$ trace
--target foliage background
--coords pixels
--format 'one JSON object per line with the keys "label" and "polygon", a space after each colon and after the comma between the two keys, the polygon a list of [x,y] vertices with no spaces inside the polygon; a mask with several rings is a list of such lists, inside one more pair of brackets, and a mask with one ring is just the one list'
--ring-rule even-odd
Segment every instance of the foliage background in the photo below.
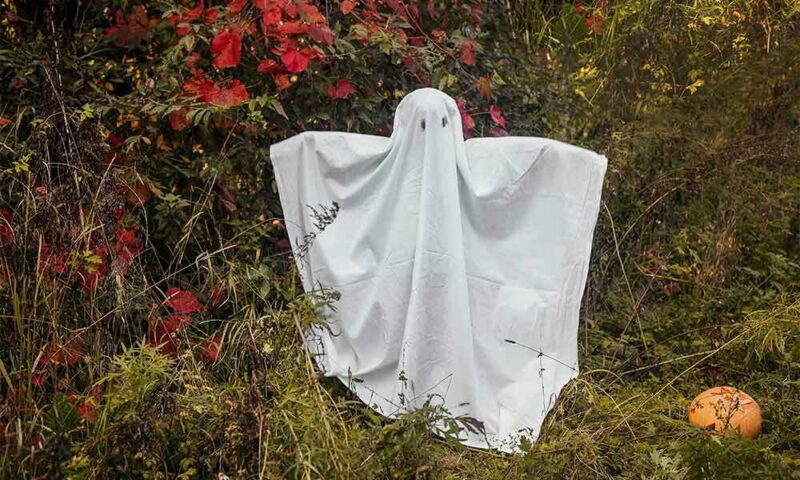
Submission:
{"label": "foliage background", "polygon": [[[799,478],[800,464],[800,134],[800,3],[790,1],[602,1],[589,4],[554,1],[357,1],[308,3],[288,0],[187,1],[2,0],[0,63],[0,254],[0,469],[7,478],[459,478]],[[309,128],[390,135],[392,111],[405,92],[434,85],[460,101],[467,135],[535,135],[556,138],[604,152],[610,159],[580,334],[582,374],[563,391],[537,442],[515,457],[467,449],[428,434],[426,425],[444,412],[423,411],[386,423],[335,382],[316,375],[298,333],[317,319],[317,303],[334,297],[303,294],[291,259],[268,155],[268,145]],[[756,441],[708,434],[687,425],[686,406],[700,390],[725,383],[753,394],[764,410],[764,431]]]}

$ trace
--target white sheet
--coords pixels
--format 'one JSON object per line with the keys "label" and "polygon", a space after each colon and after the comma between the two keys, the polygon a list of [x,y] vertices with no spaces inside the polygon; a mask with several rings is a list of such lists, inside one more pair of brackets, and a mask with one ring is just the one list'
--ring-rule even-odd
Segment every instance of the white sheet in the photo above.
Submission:
{"label": "white sheet", "polygon": [[[453,416],[467,415],[482,421],[486,435],[461,431],[464,445],[518,452],[520,434],[533,440],[562,387],[578,373],[577,340],[579,314],[607,160],[602,154],[550,139],[531,137],[472,138],[464,142],[460,115],[454,99],[434,88],[422,88],[405,95],[396,109],[392,137],[340,132],[306,131],[269,147],[288,232],[305,291],[323,287],[337,289],[342,297],[324,313],[335,335],[317,327],[306,332],[306,343],[325,375],[338,377],[363,401],[390,418],[430,401],[443,404]],[[335,201],[339,208],[337,218],[314,238],[306,253],[298,254],[306,236],[316,231],[310,207],[331,206]]]}

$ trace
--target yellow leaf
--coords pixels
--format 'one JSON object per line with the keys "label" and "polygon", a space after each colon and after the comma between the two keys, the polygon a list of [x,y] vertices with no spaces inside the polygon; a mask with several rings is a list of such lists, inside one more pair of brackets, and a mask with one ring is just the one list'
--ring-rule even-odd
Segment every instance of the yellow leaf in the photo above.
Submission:
{"label": "yellow leaf", "polygon": [[688,89],[691,94],[697,93],[696,92],[700,87],[704,85],[704,81],[701,79],[696,79],[692,84],[687,86],[686,89],[687,91]]}
{"label": "yellow leaf", "polygon": [[168,145],[166,143],[163,135],[159,134],[156,141],[156,145],[157,149],[164,152],[168,152],[172,150],[172,148]]}

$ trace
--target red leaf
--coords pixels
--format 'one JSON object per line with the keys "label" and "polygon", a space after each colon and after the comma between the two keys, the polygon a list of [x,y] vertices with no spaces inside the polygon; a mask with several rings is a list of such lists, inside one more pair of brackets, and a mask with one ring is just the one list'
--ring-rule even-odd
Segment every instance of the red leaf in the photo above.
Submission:
{"label": "red leaf", "polygon": [[78,405],[77,410],[78,415],[89,423],[92,423],[96,421],[98,416],[100,403],[100,395],[99,390],[96,385],[92,390],[91,394],[84,398],[82,402]]}
{"label": "red leaf", "polygon": [[10,124],[11,122],[11,120],[7,118],[0,117],[0,128],[2,128]]}
{"label": "red leaf", "polygon": [[196,20],[200,18],[203,12],[204,8],[204,4],[202,0],[198,2],[195,8],[188,11],[181,17],[183,22],[190,22]]}
{"label": "red leaf", "polygon": [[127,215],[128,215],[128,211],[127,210],[123,208],[115,207],[114,210],[114,221],[115,225],[119,224],[120,221]]}
{"label": "red leaf", "polygon": [[289,72],[294,73],[299,73],[305,71],[307,68],[310,57],[308,53],[309,48],[298,51],[292,46],[281,55],[281,59]]}
{"label": "red leaf", "polygon": [[200,1],[195,8],[188,11],[181,15],[171,15],[167,17],[169,22],[176,27],[176,33],[180,36],[184,36],[191,32],[192,28],[189,23],[200,18],[202,16],[204,7],[202,1]]}
{"label": "red leaf", "polygon": [[223,295],[227,293],[225,291],[221,285],[217,285],[212,289],[212,294],[210,300],[210,305],[213,307],[219,306],[223,299]]}
{"label": "red leaf", "polygon": [[475,24],[479,24],[481,23],[484,12],[480,5],[470,5],[470,12],[472,19]]}
{"label": "red leaf", "polygon": [[219,106],[237,106],[239,105],[249,98],[245,85],[239,80],[232,80],[229,86],[227,87],[220,88],[219,92],[211,96],[208,103]]}
{"label": "red leaf", "polygon": [[174,286],[167,291],[167,298],[165,302],[166,306],[176,311],[176,312],[188,314],[202,310],[203,306],[191,292],[182,290]]}
{"label": "red leaf", "polygon": [[31,376],[31,385],[35,387],[40,389],[43,388],[46,378],[46,374],[36,374]]}
{"label": "red leaf", "polygon": [[222,68],[234,67],[239,64],[241,56],[241,36],[238,29],[228,30],[227,29],[214,37],[211,44],[211,53],[216,55],[212,62],[215,67]]}
{"label": "red leaf", "polygon": [[84,356],[84,353],[79,349],[74,346],[66,346],[65,348],[66,360],[67,364],[73,366],[77,365]]}
{"label": "red leaf", "polygon": [[204,22],[209,25],[211,25],[217,22],[219,14],[219,10],[216,8],[209,8],[204,15]]}
{"label": "red leaf", "polygon": [[116,242],[114,246],[114,250],[117,251],[123,248],[128,250],[135,254],[138,254],[141,247],[141,242],[138,238],[135,231],[126,229],[122,229],[117,232],[116,238]]}
{"label": "red leaf", "polygon": [[465,41],[461,43],[461,61],[468,65],[476,65],[476,47],[474,41]]}
{"label": "red leaf", "polygon": [[247,2],[247,0],[232,0],[227,7],[228,13],[233,14],[237,14],[243,9]]}
{"label": "red leaf", "polygon": [[183,86],[184,91],[191,95],[197,96],[202,101],[206,103],[218,106],[237,106],[249,98],[246,88],[243,83],[238,80],[233,80],[226,88],[202,76],[198,76],[187,81]]}
{"label": "red leaf", "polygon": [[407,7],[410,13],[410,15],[416,22],[421,24],[422,23],[422,19],[420,15],[419,9],[416,3],[412,2]]}
{"label": "red leaf", "polygon": [[262,22],[264,26],[272,26],[280,24],[282,14],[280,9],[276,6],[272,6],[262,11]]}
{"label": "red leaf", "polygon": [[[426,39],[422,37],[416,36],[410,38],[410,44],[415,47],[420,48],[424,48],[426,44]],[[405,63],[406,58],[408,58],[412,63],[413,61],[413,57],[409,56],[411,55],[406,55],[403,59]]]}
{"label": "red leaf", "polygon": [[173,333],[181,331],[185,329],[191,322],[191,318],[189,315],[181,313],[174,313],[168,316],[164,322],[164,328],[167,333]]}
{"label": "red leaf", "polygon": [[190,71],[193,75],[197,76],[202,75],[203,71],[195,66],[197,61],[201,60],[201,55],[197,52],[192,52],[185,62],[186,66],[188,67]]}
{"label": "red leaf", "polygon": [[110,147],[115,148],[119,147],[124,143],[125,139],[123,136],[117,133],[110,133],[107,138],[106,142]]}
{"label": "red leaf", "polygon": [[357,91],[350,81],[346,79],[341,79],[336,82],[335,86],[333,85],[329,85],[327,91],[327,95],[332,98],[337,99],[341,99],[345,98],[349,95]]}
{"label": "red leaf", "polygon": [[[44,269],[49,269],[51,273],[60,274],[64,273],[67,266],[66,255],[59,253],[52,255],[50,252],[50,245],[47,243],[42,243],[41,249],[39,254],[40,264]],[[0,275],[0,280],[2,280],[2,275]],[[1,270],[0,273],[4,273]]]}
{"label": "red leaf", "polygon": [[404,8],[403,8],[398,0],[385,0],[385,2],[397,15],[406,20],[409,20],[406,12]]}
{"label": "red leaf", "polygon": [[118,262],[120,275],[126,275],[129,267],[135,257],[140,254],[142,245],[141,241],[137,236],[135,231],[131,230],[121,229],[117,233],[115,242],[112,249],[116,256]]}
{"label": "red leaf", "polygon": [[148,327],[147,337],[147,341],[149,345],[154,347],[158,346],[158,349],[161,354],[172,356],[176,356],[178,343],[175,333],[167,330],[164,320],[159,317],[151,317]]}
{"label": "red leaf", "polygon": [[84,401],[78,406],[77,411],[79,416],[84,419],[88,422],[92,423],[97,420],[96,408],[86,401]]}
{"label": "red leaf", "polygon": [[213,94],[214,91],[219,89],[219,86],[214,82],[200,75],[198,75],[185,82],[182,89],[188,94],[200,97],[201,101],[208,103],[209,96]]}
{"label": "red leaf", "polygon": [[117,10],[115,15],[116,25],[110,27],[105,30],[106,37],[114,40],[114,44],[119,47],[130,45],[138,45],[159,23],[158,19],[152,19],[148,18],[146,8],[142,5],[134,5],[129,14],[125,15],[122,10]]}
{"label": "red leaf", "polygon": [[490,100],[492,96],[492,91],[491,80],[487,74],[475,81],[475,87],[479,94],[488,100]]}
{"label": "red leaf", "polygon": [[590,27],[595,34],[601,34],[603,30],[604,20],[603,16],[595,13],[592,13],[585,21],[586,25]]}
{"label": "red leaf", "polygon": [[300,14],[300,18],[304,21],[311,24],[324,23],[326,22],[326,19],[321,13],[317,7],[309,3],[298,3],[298,9]]}
{"label": "red leaf", "polygon": [[292,84],[287,74],[277,74],[272,77],[278,89],[281,90],[289,88]]}
{"label": "red leaf", "polygon": [[170,124],[172,129],[176,131],[182,131],[187,127],[191,125],[191,121],[188,119],[187,114],[189,110],[185,107],[174,111],[169,114],[169,118]]}
{"label": "red leaf", "polygon": [[37,371],[41,368],[51,365],[56,367],[65,365],[74,366],[78,364],[85,354],[76,346],[76,340],[73,339],[63,344],[55,342],[51,342],[45,345],[41,351],[41,362],[37,367]]}
{"label": "red leaf", "polygon": [[467,113],[463,100],[459,99],[457,101],[457,105],[461,117],[463,133],[465,138],[470,138],[472,135],[472,131],[474,127],[474,120],[471,115]]}
{"label": "red leaf", "polygon": [[501,111],[496,105],[492,105],[489,110],[491,118],[497,124],[505,128],[506,124],[506,120],[503,116]]}
{"label": "red leaf", "polygon": [[290,18],[294,18],[297,16],[298,10],[297,6],[299,2],[298,0],[276,0],[280,5],[282,9]]}
{"label": "red leaf", "polygon": [[346,15],[352,12],[355,7],[356,7],[357,3],[353,1],[347,0],[346,0],[341,3],[340,8],[342,13]]}
{"label": "red leaf", "polygon": [[205,341],[201,344],[200,349],[204,358],[208,361],[212,363],[216,362],[219,356],[219,352],[222,346],[222,340],[220,336],[215,336],[210,339]]}
{"label": "red leaf", "polygon": [[426,8],[428,13],[431,18],[436,19],[438,16],[435,10],[435,8],[433,0],[428,0],[428,2]]}
{"label": "red leaf", "polygon": [[320,23],[312,25],[309,31],[310,36],[318,43],[325,43],[329,45],[333,44],[334,38],[333,34],[329,26],[325,24]]}
{"label": "red leaf", "polygon": [[286,73],[285,68],[272,59],[265,59],[257,66],[257,71],[261,73],[273,74],[277,74]]}
{"label": "red leaf", "polygon": [[293,35],[304,34],[310,31],[311,25],[304,23],[300,21],[293,21],[291,22],[285,22],[279,26],[275,32],[279,38],[284,38],[288,36]]}
{"label": "red leaf", "polygon": [[13,241],[14,237],[14,231],[11,222],[13,214],[8,208],[0,208],[0,248],[10,245]]}
{"label": "red leaf", "polygon": [[120,152],[123,143],[125,139],[120,135],[112,132],[105,141],[111,147],[104,158],[105,164],[110,164],[114,163],[119,164],[128,164],[128,157]]}

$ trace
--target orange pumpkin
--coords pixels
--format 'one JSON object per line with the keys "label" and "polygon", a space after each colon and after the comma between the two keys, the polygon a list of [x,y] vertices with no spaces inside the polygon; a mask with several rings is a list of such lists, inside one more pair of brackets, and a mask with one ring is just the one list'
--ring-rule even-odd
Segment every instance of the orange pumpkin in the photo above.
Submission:
{"label": "orange pumpkin", "polygon": [[734,430],[739,432],[743,437],[752,439],[758,436],[761,430],[762,420],[761,409],[754,399],[744,392],[735,388],[727,386],[722,386],[708,389],[697,396],[691,403],[688,410],[688,417],[691,424],[719,432],[726,430]]}

